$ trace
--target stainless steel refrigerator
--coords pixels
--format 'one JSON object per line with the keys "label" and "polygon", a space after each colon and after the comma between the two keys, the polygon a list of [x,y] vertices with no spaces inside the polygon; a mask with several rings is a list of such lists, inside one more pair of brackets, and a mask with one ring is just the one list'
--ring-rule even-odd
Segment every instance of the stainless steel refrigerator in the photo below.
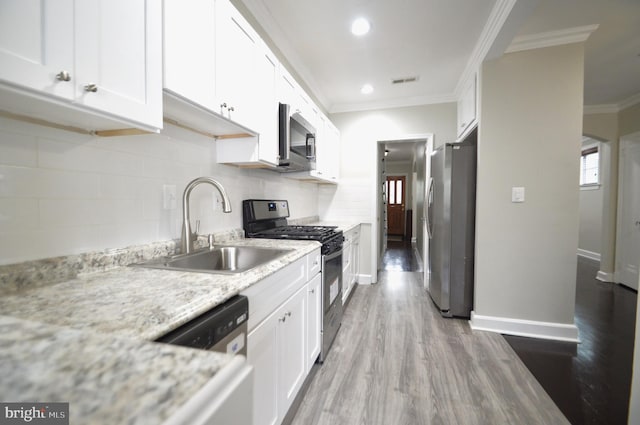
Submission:
{"label": "stainless steel refrigerator", "polygon": [[427,228],[429,235],[429,266],[430,272],[429,293],[444,317],[469,317],[473,308],[474,282],[475,212],[476,188],[476,152],[477,130],[474,130],[463,142],[443,145],[434,151],[431,158],[431,177],[428,188],[428,201]]}

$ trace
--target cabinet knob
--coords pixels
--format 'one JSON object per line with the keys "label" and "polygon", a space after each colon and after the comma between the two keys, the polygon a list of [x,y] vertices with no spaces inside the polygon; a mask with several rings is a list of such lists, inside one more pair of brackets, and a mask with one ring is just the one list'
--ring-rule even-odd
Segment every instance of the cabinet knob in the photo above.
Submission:
{"label": "cabinet knob", "polygon": [[57,80],[67,82],[71,80],[71,77],[68,71],[63,70],[56,74],[56,78]]}
{"label": "cabinet knob", "polygon": [[229,106],[227,110],[228,114],[228,118],[231,119],[231,112],[236,110],[235,109],[233,106]]}
{"label": "cabinet knob", "polygon": [[311,289],[309,292],[313,294],[315,293],[315,289]]}
{"label": "cabinet knob", "polygon": [[95,84],[91,83],[84,86],[84,90],[87,92],[91,92],[94,93],[98,91],[98,86]]}
{"label": "cabinet knob", "polygon": [[220,109],[221,109],[220,113],[223,114],[223,110],[227,108],[227,106],[226,102],[221,104],[220,105]]}

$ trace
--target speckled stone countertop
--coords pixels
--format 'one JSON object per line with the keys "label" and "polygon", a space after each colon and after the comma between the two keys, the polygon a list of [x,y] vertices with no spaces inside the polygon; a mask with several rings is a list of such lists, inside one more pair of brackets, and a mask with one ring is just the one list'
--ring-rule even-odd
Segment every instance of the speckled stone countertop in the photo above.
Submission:
{"label": "speckled stone countertop", "polygon": [[243,239],[234,241],[234,245],[245,245],[288,249],[292,251],[271,262],[242,273],[229,275],[162,270],[137,267],[121,267],[104,272],[86,274],[73,279],[52,285],[33,288],[0,297],[0,314],[35,321],[111,334],[138,338],[146,340],[154,340],[225,301],[255,283],[321,246],[318,242],[259,239]]}
{"label": "speckled stone countertop", "polygon": [[0,401],[45,402],[69,402],[70,424],[160,424],[185,403],[221,369],[231,362],[234,356],[138,340],[76,330],[4,316],[0,316]]}
{"label": "speckled stone countertop", "polygon": [[[77,257],[91,259],[94,265],[89,266],[76,258],[64,257],[4,267],[5,276],[0,299],[0,401],[70,401],[71,423],[160,423],[189,399],[233,358],[224,354],[156,343],[152,341],[216,306],[273,273],[320,247],[319,242],[258,239],[236,239],[231,244],[289,249],[288,253],[266,264],[242,273],[231,275],[186,272],[122,266],[130,259],[149,259],[148,250],[165,255],[171,252],[171,244],[154,244],[131,251],[120,250],[111,258],[105,259],[95,253]],[[53,282],[39,282],[29,270],[48,263],[47,276],[53,276]],[[10,276],[25,276],[19,285],[13,285]],[[66,275],[74,277],[65,280],[59,278]]]}

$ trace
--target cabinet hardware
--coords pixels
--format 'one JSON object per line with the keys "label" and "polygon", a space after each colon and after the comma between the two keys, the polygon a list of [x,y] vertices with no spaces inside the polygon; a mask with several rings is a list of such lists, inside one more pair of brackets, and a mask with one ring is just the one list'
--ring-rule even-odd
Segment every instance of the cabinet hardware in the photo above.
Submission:
{"label": "cabinet hardware", "polygon": [[291,314],[291,312],[287,312],[285,315],[285,316],[290,317],[291,317],[292,312]]}
{"label": "cabinet hardware", "polygon": [[309,292],[313,294],[315,293],[315,289],[311,289]]}
{"label": "cabinet hardware", "polygon": [[57,80],[67,82],[71,80],[71,78],[69,72],[63,70],[56,74],[56,78]]}
{"label": "cabinet hardware", "polygon": [[94,93],[98,91],[98,86],[95,84],[91,83],[84,86],[84,90],[87,92],[91,92]]}
{"label": "cabinet hardware", "polygon": [[232,106],[230,106],[227,110],[228,114],[228,118],[231,119],[231,112],[235,110],[236,109]]}
{"label": "cabinet hardware", "polygon": [[227,108],[227,106],[226,102],[221,104],[220,105],[220,109],[221,109],[220,113],[223,114],[223,110]]}

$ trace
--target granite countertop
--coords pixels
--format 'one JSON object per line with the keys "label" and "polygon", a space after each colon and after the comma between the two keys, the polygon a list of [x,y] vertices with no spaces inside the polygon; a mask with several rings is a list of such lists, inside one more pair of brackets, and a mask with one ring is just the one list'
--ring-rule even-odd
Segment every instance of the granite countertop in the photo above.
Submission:
{"label": "granite countertop", "polygon": [[234,358],[225,354],[157,343],[152,341],[218,305],[268,276],[320,247],[319,242],[258,239],[235,239],[232,244],[289,249],[288,253],[271,262],[242,273],[229,275],[162,270],[137,267],[108,267],[103,271],[76,274],[73,278],[51,284],[31,283],[10,286],[20,289],[7,291],[0,299],[0,401],[25,401],[70,402],[71,423],[160,423],[188,400]]}
{"label": "granite countertop", "polygon": [[19,318],[115,335],[134,337],[146,340],[154,340],[216,306],[269,275],[320,247],[318,242],[261,239],[243,239],[234,242],[234,245],[247,245],[288,249],[292,251],[275,260],[246,272],[230,275],[161,270],[137,267],[120,267],[109,271],[92,273],[49,286],[38,287],[3,296],[0,300],[0,314]]}
{"label": "granite countertop", "polygon": [[231,362],[234,356],[122,337],[117,337],[18,319],[0,315],[0,401],[45,402],[69,402],[69,423],[96,424],[160,424],[185,403],[221,369]]}

